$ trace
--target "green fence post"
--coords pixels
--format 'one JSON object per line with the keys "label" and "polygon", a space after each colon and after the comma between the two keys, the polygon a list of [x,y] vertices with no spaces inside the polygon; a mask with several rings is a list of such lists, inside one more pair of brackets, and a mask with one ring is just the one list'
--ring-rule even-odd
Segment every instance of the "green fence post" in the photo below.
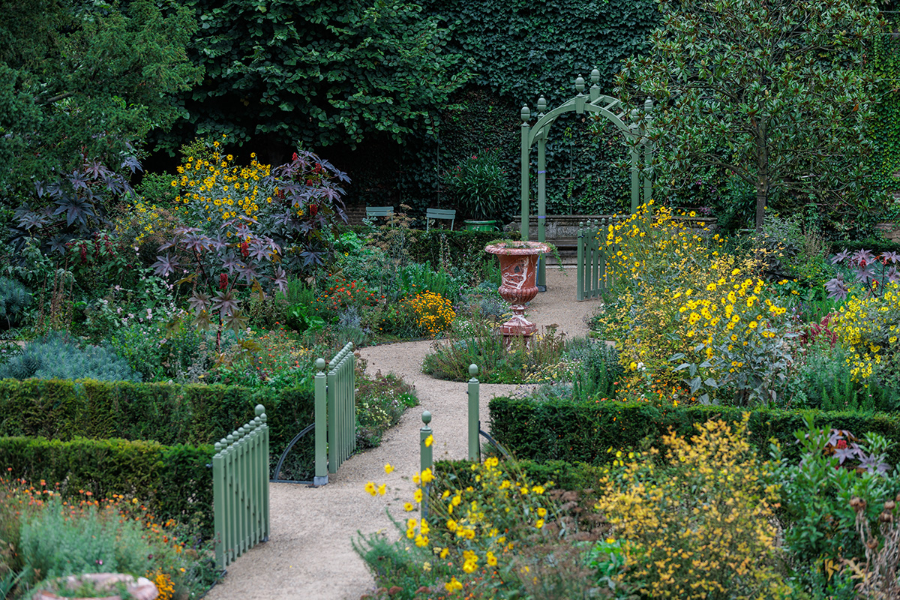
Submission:
{"label": "green fence post", "polygon": [[521,240],[529,240],[529,200],[530,186],[529,182],[530,152],[530,127],[528,123],[530,119],[530,110],[527,106],[523,106],[520,113],[521,118],[523,122],[521,126],[521,208],[522,212],[521,217]]}
{"label": "green fence post", "polygon": [[[315,467],[314,486],[322,486],[328,484],[327,428],[327,407],[326,403],[327,387],[326,376],[324,372],[326,365],[324,358],[318,358],[315,364],[317,372],[314,378],[315,402]],[[275,473],[276,479],[280,475]]]}
{"label": "green fence post", "polygon": [[[430,411],[423,411],[421,418],[424,424],[420,431],[420,474],[427,469],[432,469],[433,465],[433,432],[429,425],[432,417]],[[424,522],[428,517],[428,495],[430,491],[431,485],[421,482],[422,498],[420,516]],[[427,441],[430,436],[432,441],[429,444]]]}
{"label": "green fence post", "polygon": [[477,365],[471,363],[469,370],[471,377],[468,383],[468,451],[470,461],[480,461],[480,448],[479,431],[480,427],[479,412],[479,382],[476,378],[478,371]]}
{"label": "green fence post", "polygon": [[263,477],[263,501],[262,505],[263,523],[263,541],[268,541],[270,530],[270,520],[269,485],[268,477],[269,471],[269,450],[270,446],[269,429],[267,423],[267,415],[264,413],[260,415],[263,440],[264,456],[263,462],[264,466]]}
{"label": "green fence post", "polygon": [[583,270],[584,258],[584,222],[579,222],[579,227],[576,242],[577,259],[576,272],[576,283],[577,287],[576,294],[576,298],[579,302],[584,300],[584,275]]}
{"label": "green fence post", "polygon": [[225,527],[225,500],[224,493],[225,489],[224,466],[224,458],[221,453],[226,442],[224,439],[214,445],[215,453],[212,462],[213,466],[214,520],[214,527],[216,566],[218,570],[224,570],[225,566],[224,537]]}
{"label": "green fence post", "polygon": [[[547,126],[538,132],[538,216],[537,229],[538,241],[542,243],[546,241],[546,158]],[[542,253],[539,258],[536,284],[540,292],[547,291],[546,276],[546,256]],[[543,117],[547,104],[545,99],[542,95],[537,101],[538,121]]]}

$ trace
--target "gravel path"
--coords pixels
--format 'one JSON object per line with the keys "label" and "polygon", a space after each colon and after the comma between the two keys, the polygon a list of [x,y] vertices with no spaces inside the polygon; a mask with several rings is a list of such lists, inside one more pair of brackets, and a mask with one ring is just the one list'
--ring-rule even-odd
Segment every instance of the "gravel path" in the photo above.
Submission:
{"label": "gravel path", "polygon": [[[379,447],[352,457],[329,480],[329,485],[318,488],[289,484],[270,484],[271,537],[269,541],[255,547],[229,567],[223,582],[213,588],[207,596],[210,600],[264,600],[280,599],[355,600],[374,589],[374,581],[350,542],[357,534],[383,531],[392,536],[397,534],[386,513],[386,509],[399,518],[404,518],[403,503],[411,499],[414,487],[409,478],[419,467],[418,441],[422,410],[429,410],[433,414],[434,458],[464,459],[467,452],[466,383],[439,381],[421,373],[422,360],[431,347],[431,342],[421,341],[365,348],[360,352],[368,362],[368,372],[397,373],[415,385],[421,405],[406,412],[398,425],[386,433]],[[597,301],[575,302],[575,271],[547,268],[548,292],[540,294],[531,304],[527,317],[540,326],[554,324],[568,336],[583,335],[587,332],[586,320],[598,305]],[[487,407],[490,398],[511,393],[520,386],[482,384],[481,389],[481,420],[485,425],[489,418]],[[388,484],[388,494],[373,498],[362,489],[368,480]],[[387,476],[382,467],[390,462],[396,470]]]}

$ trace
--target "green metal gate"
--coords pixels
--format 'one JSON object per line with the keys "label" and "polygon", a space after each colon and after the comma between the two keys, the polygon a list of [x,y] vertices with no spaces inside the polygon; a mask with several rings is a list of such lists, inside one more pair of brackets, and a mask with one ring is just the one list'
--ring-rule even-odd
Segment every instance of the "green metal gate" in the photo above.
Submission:
{"label": "green metal gate", "polygon": [[314,485],[327,485],[329,473],[336,473],[339,467],[356,449],[356,410],[355,357],[352,343],[347,343],[335,356],[328,365],[329,369],[327,375],[324,371],[326,365],[324,359],[318,359],[316,365],[318,372],[315,377],[315,431],[316,459]]}
{"label": "green metal gate", "polygon": [[577,301],[598,297],[610,289],[614,281],[615,274],[608,263],[609,256],[614,255],[619,249],[614,245],[607,245],[606,234],[608,226],[625,217],[612,217],[579,223],[577,239]]}
{"label": "green metal gate", "polygon": [[260,542],[269,540],[269,433],[263,405],[256,405],[256,418],[234,431],[215,445],[216,453],[213,458],[215,551],[217,567],[222,570],[239,556]]}

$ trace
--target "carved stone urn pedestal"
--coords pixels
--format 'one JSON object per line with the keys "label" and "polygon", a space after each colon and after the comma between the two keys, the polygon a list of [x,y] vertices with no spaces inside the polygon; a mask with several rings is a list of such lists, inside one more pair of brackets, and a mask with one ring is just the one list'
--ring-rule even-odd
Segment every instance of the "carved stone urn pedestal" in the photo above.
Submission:
{"label": "carved stone urn pedestal", "polygon": [[499,290],[501,297],[512,304],[513,317],[499,328],[508,348],[516,338],[523,338],[527,346],[537,327],[524,317],[525,304],[534,299],[538,292],[536,282],[538,255],[551,251],[547,244],[531,241],[515,241],[491,244],[485,247],[485,252],[497,255],[500,261],[502,284]]}
{"label": "carved stone urn pedestal", "polygon": [[[135,578],[129,575],[106,573],[95,573],[64,577],[51,584],[50,589],[42,589],[35,593],[33,600],[84,600],[80,598],[73,598],[71,592],[76,591],[89,584],[97,593],[89,597],[93,600],[122,600],[122,595],[117,592],[117,587],[124,587],[126,591],[126,596],[133,600],[154,600],[158,595],[158,590],[152,582],[143,577]],[[69,592],[56,594],[63,588]]]}

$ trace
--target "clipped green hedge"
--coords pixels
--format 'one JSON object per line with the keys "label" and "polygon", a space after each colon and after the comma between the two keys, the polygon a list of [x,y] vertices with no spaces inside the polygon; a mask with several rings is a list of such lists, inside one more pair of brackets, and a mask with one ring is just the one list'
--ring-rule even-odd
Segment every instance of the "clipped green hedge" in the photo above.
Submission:
{"label": "clipped green hedge", "polygon": [[[580,491],[595,487],[604,472],[602,467],[585,463],[572,463],[556,460],[541,462],[517,459],[505,468],[519,469],[532,483],[541,484],[552,482],[555,489]],[[472,461],[464,460],[441,460],[435,462],[434,469],[435,481],[431,494],[440,496],[443,491],[475,486],[475,472],[471,470]]]}
{"label": "clipped green hedge", "polygon": [[[255,417],[254,407],[259,403],[265,407],[270,433],[270,459],[273,464],[292,438],[314,420],[314,396],[311,386],[277,391],[218,385],[179,385],[159,383],[102,382],[93,380],[0,380],[0,436],[41,437],[66,441],[76,437],[154,441],[166,446],[213,444]],[[313,437],[310,433],[301,447],[295,447],[291,454],[308,454],[312,447]]]}
{"label": "clipped green hedge", "polygon": [[900,252],[900,243],[894,242],[889,240],[870,238],[871,239],[847,241],[837,240],[831,242],[831,249],[832,253],[838,253],[845,249],[851,252],[859,250],[871,250],[875,255],[886,252]]}
{"label": "clipped green hedge", "polygon": [[211,462],[214,451],[211,445],[191,446],[181,445],[165,446],[153,441],[131,441],[120,439],[95,440],[78,438],[67,441],[28,437],[2,437],[0,441],[0,467],[4,473],[33,482],[61,482],[63,496],[76,497],[83,491],[90,491],[95,498],[104,498],[116,494],[135,497],[145,504],[154,515],[163,521],[171,518],[181,522],[196,522],[205,538],[213,533],[213,488]]}
{"label": "clipped green hedge", "polygon": [[732,422],[740,420],[745,412],[750,412],[749,426],[750,442],[763,452],[767,450],[770,439],[775,438],[780,442],[787,456],[792,456],[796,447],[794,432],[806,429],[805,418],[811,414],[817,426],[846,429],[859,436],[869,433],[879,433],[895,443],[889,452],[889,464],[900,465],[900,415],[802,410],[747,409],[718,406],[694,406],[662,409],[644,403],[547,401],[543,402],[498,396],[490,401],[491,435],[519,460],[581,462],[597,465],[611,461],[613,456],[609,449],[635,449],[649,445],[660,447],[662,436],[673,430],[681,435],[691,436],[695,430],[694,425],[714,418]]}

